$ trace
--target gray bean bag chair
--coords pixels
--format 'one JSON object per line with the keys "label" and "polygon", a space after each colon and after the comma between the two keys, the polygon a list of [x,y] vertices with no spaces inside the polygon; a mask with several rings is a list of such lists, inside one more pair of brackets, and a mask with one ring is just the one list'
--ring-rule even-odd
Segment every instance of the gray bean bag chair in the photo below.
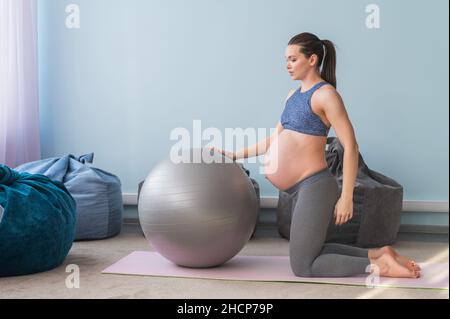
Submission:
{"label": "gray bean bag chair", "polygon": [[[368,168],[360,153],[358,171],[355,185],[353,205],[353,219],[341,226],[335,226],[333,217],[328,229],[327,242],[332,242],[350,244],[362,247],[377,247],[394,243],[399,230],[403,199],[403,187],[392,179]],[[331,137],[327,139],[328,148],[325,152],[328,167],[337,180],[341,193],[343,177],[343,157],[344,151],[343,147],[337,138]],[[292,207],[291,199],[287,193],[280,191],[277,212],[278,229],[281,236],[290,239],[290,230]]]}
{"label": "gray bean bag chair", "polygon": [[[256,180],[255,180],[251,178],[250,179],[253,185],[257,198],[257,203],[258,203],[257,207],[258,215],[258,219],[254,230],[252,236],[253,237],[256,231],[256,228],[259,220],[260,202],[260,189],[259,185]],[[141,189],[144,183],[144,181],[143,181],[139,183],[138,188],[138,201],[140,195]],[[248,176],[250,176],[250,171],[243,166],[242,164],[238,163],[239,166],[245,171]]]}
{"label": "gray bean bag chair", "polygon": [[47,159],[25,164],[16,168],[17,171],[44,175],[55,181],[62,182],[76,201],[77,211],[77,218],[75,240],[88,240],[108,238],[117,235],[121,229],[123,209],[121,185],[119,178],[107,172],[91,166],[95,154],[91,153],[77,158],[72,155]]}

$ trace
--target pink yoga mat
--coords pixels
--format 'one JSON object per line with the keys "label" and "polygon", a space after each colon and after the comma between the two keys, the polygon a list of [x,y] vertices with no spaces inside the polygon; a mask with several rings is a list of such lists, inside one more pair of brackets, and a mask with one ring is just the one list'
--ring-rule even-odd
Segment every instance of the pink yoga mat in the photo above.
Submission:
{"label": "pink yoga mat", "polygon": [[423,288],[449,289],[449,263],[421,263],[421,278],[417,279],[403,278],[375,278],[364,275],[355,277],[335,278],[315,278],[297,277],[292,273],[288,256],[236,256],[225,264],[215,268],[197,269],[181,267],[174,264],[155,252],[136,251],[125,257],[106,269],[101,273],[113,274],[136,275],[168,277],[179,277],[226,280],[257,281],[289,282],[320,283],[366,286],[366,281],[369,286],[381,287]]}

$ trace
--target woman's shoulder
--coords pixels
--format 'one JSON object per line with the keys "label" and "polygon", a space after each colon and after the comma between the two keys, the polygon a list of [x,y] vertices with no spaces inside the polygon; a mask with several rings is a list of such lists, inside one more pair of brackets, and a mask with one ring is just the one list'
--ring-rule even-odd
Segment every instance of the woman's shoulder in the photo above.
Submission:
{"label": "woman's shoulder", "polygon": [[339,93],[334,86],[330,85],[324,85],[314,92],[313,96],[311,98],[311,106],[314,111],[320,113],[325,112],[327,108],[331,107],[334,108],[338,105],[343,105],[343,100]]}
{"label": "woman's shoulder", "polygon": [[312,100],[316,100],[318,102],[324,102],[331,99],[332,100],[337,98],[340,99],[340,95],[337,90],[334,86],[330,84],[325,84],[327,85],[324,85],[319,88],[313,93]]}

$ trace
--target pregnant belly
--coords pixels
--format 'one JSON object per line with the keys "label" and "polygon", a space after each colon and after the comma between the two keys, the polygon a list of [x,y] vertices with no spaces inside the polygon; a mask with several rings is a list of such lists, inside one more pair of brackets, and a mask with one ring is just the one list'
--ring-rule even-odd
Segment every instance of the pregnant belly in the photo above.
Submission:
{"label": "pregnant belly", "polygon": [[304,178],[326,167],[325,153],[326,137],[312,136],[289,130],[283,130],[272,142],[268,151],[266,152],[264,160],[264,170],[266,178],[276,187],[281,190],[285,190]]}

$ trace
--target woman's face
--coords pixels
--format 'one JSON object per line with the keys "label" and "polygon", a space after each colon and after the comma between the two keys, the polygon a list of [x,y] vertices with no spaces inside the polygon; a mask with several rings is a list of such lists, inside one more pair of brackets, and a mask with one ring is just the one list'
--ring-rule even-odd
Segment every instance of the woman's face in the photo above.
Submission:
{"label": "woman's face", "polygon": [[307,58],[303,53],[300,53],[300,45],[288,45],[285,51],[285,55],[287,63],[287,69],[292,80],[302,80],[310,71],[314,66],[310,64],[313,62],[311,58]]}

